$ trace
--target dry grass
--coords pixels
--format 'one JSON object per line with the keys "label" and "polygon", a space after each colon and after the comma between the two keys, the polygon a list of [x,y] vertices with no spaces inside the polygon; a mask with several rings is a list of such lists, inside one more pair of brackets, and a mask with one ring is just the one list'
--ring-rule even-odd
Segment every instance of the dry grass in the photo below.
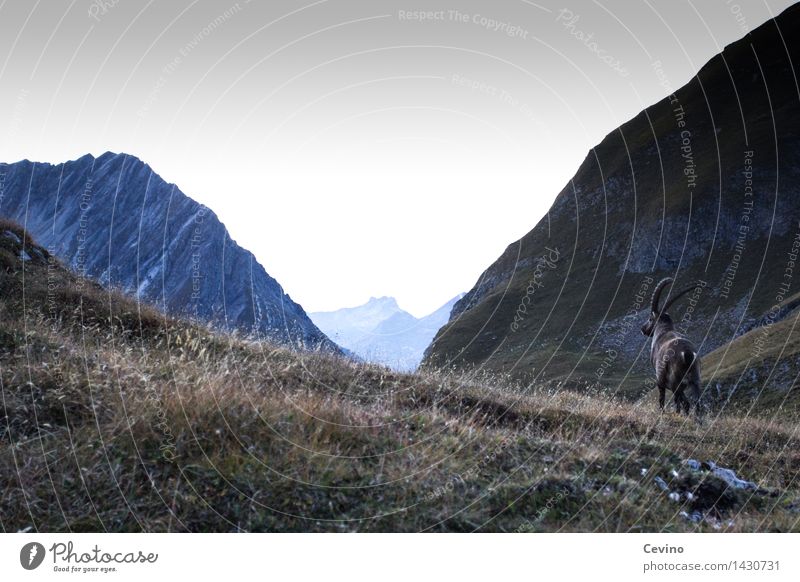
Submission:
{"label": "dry grass", "polygon": [[[0,524],[4,531],[443,531],[589,531],[798,530],[797,501],[800,440],[794,425],[772,420],[712,413],[702,426],[673,414],[657,415],[653,398],[626,403],[599,393],[511,386],[501,379],[428,372],[409,376],[323,354],[303,354],[164,317],[121,296],[81,283],[61,268],[26,264],[23,289],[21,269],[0,276],[0,389],[3,418],[0,427]],[[682,463],[687,458],[714,461],[760,483],[763,493],[732,491],[709,473],[690,471]],[[55,312],[47,308],[54,289],[41,282],[55,279],[61,291]],[[674,502],[653,480],[661,476],[682,498]],[[706,518],[696,524],[680,514],[700,511]]]}

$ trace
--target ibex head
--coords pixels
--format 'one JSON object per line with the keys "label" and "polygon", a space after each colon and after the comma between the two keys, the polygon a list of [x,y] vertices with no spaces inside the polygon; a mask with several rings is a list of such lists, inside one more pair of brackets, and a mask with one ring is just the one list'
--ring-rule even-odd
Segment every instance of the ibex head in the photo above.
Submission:
{"label": "ibex head", "polygon": [[660,281],[655,288],[652,300],[651,311],[648,319],[641,328],[642,333],[646,336],[652,336],[655,331],[656,327],[660,325],[665,331],[673,329],[673,322],[668,313],[669,308],[681,297],[695,288],[694,285],[669,298],[663,307],[659,307],[661,294],[664,289],[673,282],[673,278],[665,278]]}

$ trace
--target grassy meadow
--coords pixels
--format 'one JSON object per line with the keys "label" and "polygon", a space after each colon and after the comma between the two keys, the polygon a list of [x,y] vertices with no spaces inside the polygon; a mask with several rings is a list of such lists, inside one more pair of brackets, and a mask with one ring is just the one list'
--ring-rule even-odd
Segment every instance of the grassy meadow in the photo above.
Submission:
{"label": "grassy meadow", "polygon": [[[520,385],[505,377],[442,371],[401,374],[322,352],[304,353],[168,317],[117,292],[106,290],[69,272],[14,225],[3,222],[0,227],[0,520],[2,531],[362,531],[617,531],[798,531],[800,515],[800,435],[789,417],[769,412],[710,408],[703,423],[670,412],[659,414],[653,392],[636,399],[617,399],[592,386],[568,390],[556,385]],[[756,485],[737,490],[707,468],[690,468],[686,460],[712,461]]]}

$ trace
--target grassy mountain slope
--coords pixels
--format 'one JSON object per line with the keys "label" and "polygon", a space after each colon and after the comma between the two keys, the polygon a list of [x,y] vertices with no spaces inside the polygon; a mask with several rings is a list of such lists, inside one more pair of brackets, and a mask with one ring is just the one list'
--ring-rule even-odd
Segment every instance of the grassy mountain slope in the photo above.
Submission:
{"label": "grassy mountain slope", "polygon": [[[481,276],[471,291],[455,306],[449,324],[441,330],[427,351],[425,363],[429,368],[487,369],[527,380],[600,383],[611,389],[638,390],[650,375],[647,340],[638,332],[654,286],[661,277],[672,276],[680,287],[701,281],[697,294],[677,304],[672,315],[705,355],[750,330],[774,304],[800,227],[800,141],[795,130],[800,113],[800,94],[795,67],[800,60],[800,41],[793,33],[800,25],[800,6],[794,6],[733,44],[703,67],[692,81],[609,134],[589,155],[554,203],[547,216],[528,234],[510,246]],[[791,280],[789,295],[800,289],[800,281]]]}
{"label": "grassy mountain slope", "polygon": [[716,390],[718,398],[725,398],[741,410],[746,411],[751,408],[780,411],[795,418],[800,414],[800,329],[800,311],[797,307],[798,294],[783,304],[785,310],[777,309],[767,314],[762,324],[709,354],[703,361],[712,391]]}
{"label": "grassy mountain slope", "polygon": [[[591,531],[798,530],[800,439],[792,425],[767,417],[712,415],[702,427],[670,414],[659,417],[649,403],[622,402],[605,395],[520,388],[495,379],[436,374],[399,374],[321,353],[299,353],[264,342],[253,342],[162,315],[153,309],[73,275],[15,225],[5,222],[0,225],[0,521],[2,531],[451,531]],[[689,458],[714,461],[759,484],[760,491],[734,490],[708,471],[690,469],[682,462]],[[663,479],[673,499],[656,478]]]}

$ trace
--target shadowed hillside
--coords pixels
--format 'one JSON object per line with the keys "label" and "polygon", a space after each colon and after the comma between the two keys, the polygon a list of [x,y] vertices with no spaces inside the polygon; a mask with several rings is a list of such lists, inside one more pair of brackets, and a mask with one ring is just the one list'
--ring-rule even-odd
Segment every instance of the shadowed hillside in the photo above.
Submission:
{"label": "shadowed hillside", "polygon": [[[800,140],[796,130],[800,107],[796,65],[800,60],[800,41],[794,31],[800,27],[800,6],[794,6],[730,46],[704,66],[688,84],[612,132],[592,150],[545,217],[529,234],[513,244],[483,273],[471,291],[455,306],[450,319],[427,351],[425,364],[432,368],[486,369],[526,380],[600,383],[609,388],[638,392],[650,372],[648,340],[639,333],[656,283],[663,277],[675,277],[678,289],[693,283],[698,288],[672,310],[679,329],[695,340],[703,356],[761,325],[776,306],[800,289],[800,281],[793,271],[800,231]],[[719,360],[712,357],[704,368],[704,379],[724,397],[735,388],[734,375],[715,376]],[[792,374],[780,375],[782,391],[791,388]],[[652,72],[670,84],[656,65]],[[790,314],[780,309],[778,319]]]}

